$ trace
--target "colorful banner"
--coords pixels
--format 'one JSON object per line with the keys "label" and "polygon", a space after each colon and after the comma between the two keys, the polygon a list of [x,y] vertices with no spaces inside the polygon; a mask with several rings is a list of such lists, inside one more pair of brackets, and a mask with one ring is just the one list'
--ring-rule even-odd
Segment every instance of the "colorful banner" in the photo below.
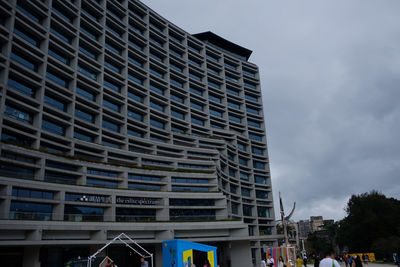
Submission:
{"label": "colorful banner", "polygon": [[[352,254],[346,254],[347,257],[352,256],[354,258],[356,255],[360,257],[360,258],[364,263],[364,259],[366,255],[367,257],[368,255],[367,260],[371,262],[371,261],[375,261],[376,260],[375,258],[375,254],[373,253],[354,253]],[[364,254],[364,258],[363,256]]]}
{"label": "colorful banner", "polygon": [[290,266],[294,264],[295,260],[294,248],[292,247],[275,247],[271,248],[268,248],[266,252],[265,250],[266,256],[267,259],[270,254],[272,259],[273,257],[274,261],[274,267],[278,267],[279,262],[279,258],[282,257],[287,266]]}

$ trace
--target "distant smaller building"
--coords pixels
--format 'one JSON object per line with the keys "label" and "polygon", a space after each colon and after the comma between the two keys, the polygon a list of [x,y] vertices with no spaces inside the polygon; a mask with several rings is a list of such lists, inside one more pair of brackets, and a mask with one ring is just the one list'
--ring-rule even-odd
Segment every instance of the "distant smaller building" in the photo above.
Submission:
{"label": "distant smaller building", "polygon": [[310,216],[310,220],[301,220],[297,223],[298,225],[299,238],[302,239],[307,239],[309,234],[318,231],[324,230],[326,226],[334,223],[334,220],[330,219],[326,220],[323,219],[323,216]]}

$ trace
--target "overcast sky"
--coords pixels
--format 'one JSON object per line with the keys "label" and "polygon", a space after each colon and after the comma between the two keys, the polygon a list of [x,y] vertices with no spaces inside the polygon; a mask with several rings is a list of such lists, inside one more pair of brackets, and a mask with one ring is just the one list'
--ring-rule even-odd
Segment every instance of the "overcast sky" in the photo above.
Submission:
{"label": "overcast sky", "polygon": [[[276,208],[278,201],[278,191],[282,193],[286,210],[289,211],[293,202],[297,202],[294,220],[306,219],[310,216],[321,215],[328,219],[342,219],[345,215],[344,208],[350,196],[375,189],[391,197],[400,199],[400,0],[333,0],[329,1],[313,0],[290,1],[280,0],[142,0],[145,4],[170,21],[189,33],[197,33],[209,30],[229,40],[253,51],[250,61],[258,65],[260,69],[273,189]],[[276,218],[280,212],[276,210]]]}

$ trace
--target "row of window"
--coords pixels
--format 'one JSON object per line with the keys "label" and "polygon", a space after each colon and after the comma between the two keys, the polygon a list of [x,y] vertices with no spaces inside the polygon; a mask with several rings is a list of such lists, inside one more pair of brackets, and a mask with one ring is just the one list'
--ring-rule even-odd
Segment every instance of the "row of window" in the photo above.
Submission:
{"label": "row of window", "polygon": [[[51,204],[16,201],[11,201],[9,215],[9,219],[18,220],[43,220],[45,221],[52,220],[53,212],[53,205]],[[66,204],[64,208],[64,220],[77,222],[84,221],[112,221],[113,218],[105,216],[105,208],[101,207],[96,207],[76,205],[70,205]],[[146,209],[124,208],[117,207],[115,211],[115,221],[156,221],[156,209]],[[182,209],[169,209],[169,220],[173,221],[178,220],[188,221],[195,220],[215,220],[215,210],[209,209],[194,210],[190,209],[186,210]],[[177,199],[173,206],[186,206],[188,203]],[[198,203],[200,204],[204,204],[204,206],[211,206],[213,205],[212,201],[203,200]],[[164,220],[168,218],[160,218]]]}

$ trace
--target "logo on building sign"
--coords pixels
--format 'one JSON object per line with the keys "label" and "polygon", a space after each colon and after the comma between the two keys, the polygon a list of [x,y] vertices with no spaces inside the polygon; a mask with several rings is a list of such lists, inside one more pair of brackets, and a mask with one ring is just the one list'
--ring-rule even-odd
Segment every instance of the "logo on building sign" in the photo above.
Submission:
{"label": "logo on building sign", "polygon": [[110,196],[106,196],[88,195],[89,196],[84,195],[78,199],[80,200],[78,201],[84,202],[101,203],[111,203],[111,198]]}
{"label": "logo on building sign", "polygon": [[141,205],[155,205],[157,204],[157,200],[154,198],[148,198],[142,197],[144,198],[136,197],[123,197],[117,196],[116,201],[117,204],[122,204]]}

